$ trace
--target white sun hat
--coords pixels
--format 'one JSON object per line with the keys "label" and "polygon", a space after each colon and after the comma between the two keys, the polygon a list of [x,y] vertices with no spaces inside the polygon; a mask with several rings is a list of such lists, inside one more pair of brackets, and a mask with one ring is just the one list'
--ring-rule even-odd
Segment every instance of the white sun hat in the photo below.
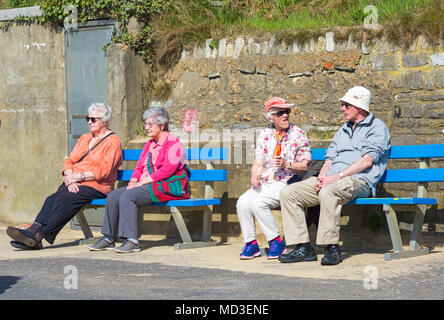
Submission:
{"label": "white sun hat", "polygon": [[371,94],[369,90],[361,86],[355,86],[347,91],[347,92],[343,97],[339,99],[339,101],[343,101],[348,103],[358,108],[365,110],[365,111],[370,112],[369,107],[371,99]]}

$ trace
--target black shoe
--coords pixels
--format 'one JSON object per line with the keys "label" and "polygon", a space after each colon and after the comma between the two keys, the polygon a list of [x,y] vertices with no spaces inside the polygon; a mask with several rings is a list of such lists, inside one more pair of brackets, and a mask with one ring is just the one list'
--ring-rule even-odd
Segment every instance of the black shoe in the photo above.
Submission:
{"label": "black shoe", "polygon": [[28,231],[24,229],[20,229],[12,227],[13,226],[8,226],[7,231],[8,236],[9,236],[14,240],[23,244],[31,248],[36,246],[40,241],[36,240],[34,235]]}
{"label": "black shoe", "polygon": [[284,263],[290,263],[306,261],[315,261],[317,260],[317,256],[316,252],[314,248],[311,244],[307,243],[309,244],[298,244],[296,248],[288,254],[283,254],[278,257],[278,260]]}
{"label": "black shoe", "polygon": [[326,249],[325,254],[321,261],[322,266],[323,265],[336,265],[342,262],[341,253],[339,246],[340,245],[334,244],[336,245],[328,245]]}
{"label": "black shoe", "polygon": [[25,250],[39,250],[43,249],[43,246],[41,242],[39,242],[33,247],[29,247],[27,246],[23,243],[16,241],[10,241],[11,246],[12,246],[18,249]]}

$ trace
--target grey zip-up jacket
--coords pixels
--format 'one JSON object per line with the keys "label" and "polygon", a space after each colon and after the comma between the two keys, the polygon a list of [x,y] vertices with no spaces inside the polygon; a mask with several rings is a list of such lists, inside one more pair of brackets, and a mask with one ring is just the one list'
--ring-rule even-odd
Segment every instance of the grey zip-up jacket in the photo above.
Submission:
{"label": "grey zip-up jacket", "polygon": [[352,130],[353,123],[349,120],[338,130],[327,150],[325,160],[332,160],[332,165],[327,175],[332,175],[340,172],[362,157],[367,154],[373,158],[373,165],[364,171],[352,176],[365,180],[371,191],[374,198],[376,191],[376,185],[381,178],[385,171],[387,164],[390,147],[390,134],[384,122],[374,117],[373,113],[370,113],[365,119],[357,124],[354,130]]}

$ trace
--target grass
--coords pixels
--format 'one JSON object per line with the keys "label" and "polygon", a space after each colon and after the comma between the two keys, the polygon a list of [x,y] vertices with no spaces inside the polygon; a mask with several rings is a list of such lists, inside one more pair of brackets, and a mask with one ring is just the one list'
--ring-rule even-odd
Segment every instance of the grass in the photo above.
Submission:
{"label": "grass", "polygon": [[[356,33],[355,40],[364,37],[378,37],[385,36],[390,40],[404,46],[410,45],[420,34],[424,34],[432,44],[444,43],[444,0],[222,0],[223,7],[213,6],[208,0],[170,0],[171,4],[165,12],[150,18],[156,54],[157,66],[159,70],[167,68],[178,60],[184,47],[203,43],[206,39],[213,38],[216,42],[220,39],[244,34],[258,38],[276,34],[278,39],[302,42],[314,38],[328,30],[347,30],[334,35],[336,39],[347,38],[350,32]],[[363,30],[364,19],[369,18],[370,12],[363,10],[369,5],[375,6],[377,15],[377,23],[382,27],[377,31]],[[36,5],[43,0],[0,0],[0,8],[6,8]],[[336,28],[339,26],[348,28]]]}
{"label": "grass", "polygon": [[0,10],[3,9],[7,9],[23,7],[29,7],[38,5],[40,1],[38,0],[0,0]]}
{"label": "grass", "polygon": [[[293,40],[300,42],[315,38],[330,29],[335,29],[339,26],[350,27],[342,34],[336,34],[335,38],[343,38],[347,39],[350,32],[356,33],[355,39],[363,38],[365,32],[367,38],[385,36],[389,39],[403,46],[408,46],[421,34],[426,35],[430,42],[436,44],[443,41],[444,33],[444,0],[224,0],[225,6],[221,8],[212,6],[205,0],[172,0],[170,9],[160,16],[155,18],[152,23],[156,41],[157,60],[162,61],[159,66],[167,67],[172,62],[178,59],[184,46],[201,45],[207,38],[219,39],[243,34],[259,38],[272,34],[277,34],[278,39]],[[364,8],[369,5],[373,5],[377,11],[377,22],[380,26],[379,31],[368,31],[363,29],[364,19],[374,12],[365,12]],[[169,58],[168,62],[165,58],[166,53]],[[170,52],[174,53],[172,59]]]}

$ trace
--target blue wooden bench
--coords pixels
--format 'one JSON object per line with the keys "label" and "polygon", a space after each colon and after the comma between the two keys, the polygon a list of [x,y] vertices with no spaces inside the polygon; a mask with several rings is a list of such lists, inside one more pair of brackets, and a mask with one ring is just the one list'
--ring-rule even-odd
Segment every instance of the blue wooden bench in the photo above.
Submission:
{"label": "blue wooden bench", "polygon": [[[395,197],[357,198],[346,205],[382,205],[387,221],[393,247],[393,252],[385,253],[385,260],[409,257],[425,254],[429,252],[428,248],[420,248],[419,241],[422,229],[425,213],[428,206],[437,205],[437,199],[433,197],[428,197],[428,183],[433,182],[444,182],[444,168],[429,168],[431,158],[444,158],[444,144],[432,144],[428,145],[416,145],[392,146],[390,151],[389,160],[400,160],[398,159],[410,160],[419,159],[419,168],[404,169],[387,169],[379,183],[417,183],[417,193],[415,197]],[[404,251],[403,247],[401,237],[396,215],[396,211],[405,211],[415,213],[413,227],[411,235],[409,249]],[[324,160],[326,149],[312,149],[312,159],[317,160]]]}
{"label": "blue wooden bench", "polygon": [[[167,207],[169,208],[183,242],[175,244],[175,249],[192,248],[217,245],[217,243],[211,239],[211,232],[213,205],[220,205],[220,198],[213,198],[214,190],[214,182],[227,181],[227,175],[226,170],[216,169],[212,166],[212,161],[219,160],[225,160],[228,156],[228,149],[224,148],[191,148],[185,150],[185,157],[187,161],[200,161],[206,164],[206,169],[190,170],[191,174],[190,181],[200,181],[205,183],[204,198],[193,198],[182,200],[173,200],[165,202],[155,203],[149,206]],[[202,241],[192,241],[190,234],[185,223],[181,212],[186,211],[194,211],[197,210],[204,210],[202,236]],[[82,210],[80,210],[76,217],[87,240],[93,238],[91,230]],[[127,149],[123,150],[123,161],[137,161],[142,151],[138,149]],[[120,181],[129,181],[131,177],[133,170],[119,170],[117,180]],[[97,208],[105,206],[106,199],[94,199],[87,207]],[[84,244],[91,241],[83,241]]]}

